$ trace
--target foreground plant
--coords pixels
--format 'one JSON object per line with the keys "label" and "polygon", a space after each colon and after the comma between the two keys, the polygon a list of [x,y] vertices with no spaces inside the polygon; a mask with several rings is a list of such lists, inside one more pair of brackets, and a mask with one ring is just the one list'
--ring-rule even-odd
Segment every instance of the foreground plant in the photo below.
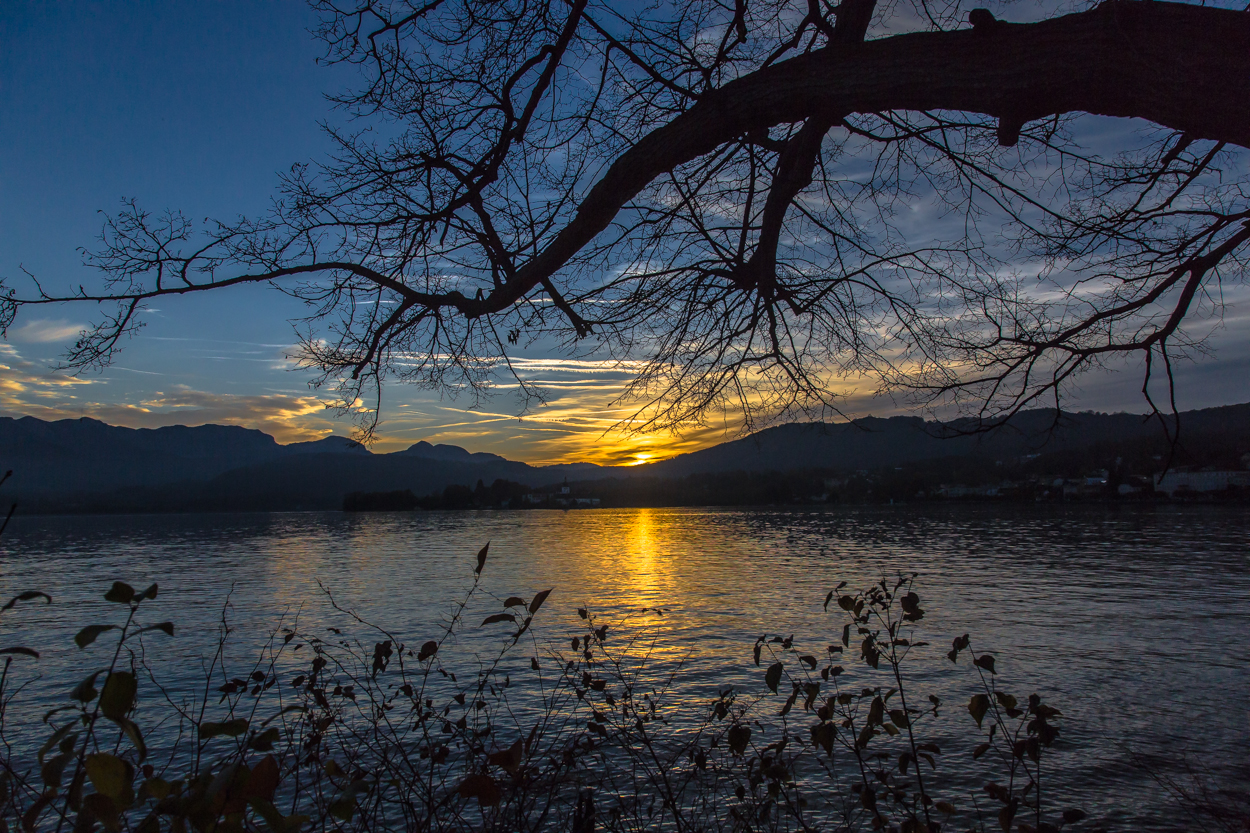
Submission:
{"label": "foreground plant", "polygon": [[[664,611],[609,623],[585,607],[577,611],[583,626],[559,645],[541,640],[535,623],[553,591],[491,599],[480,583],[489,550],[480,550],[471,585],[437,638],[406,640],[326,598],[345,624],[316,635],[295,621],[276,628],[247,667],[227,670],[229,628],[224,623],[201,691],[177,691],[161,683],[144,640],[173,636],[173,623],[149,621],[158,591],[115,582],[104,598],[119,605],[117,622],[84,626],[74,639],[85,657],[105,657],[69,693],[69,703],[46,712],[47,739],[5,744],[0,815],[4,829],[177,831],[416,830],[440,831],[637,830],[710,831],[877,830],[918,833],[966,829],[1057,831],[1079,823],[1084,814],[1067,808],[1056,816],[1041,777],[1060,715],[1034,695],[1021,701],[997,688],[993,656],[974,653],[967,635],[954,640],[950,661],[970,653],[982,688],[967,705],[978,745],[945,751],[929,735],[943,703],[916,695],[906,673],[924,612],[911,575],[842,596],[843,583],[825,602],[845,617],[838,644],[805,654],[793,637],[760,637],[753,650],[769,693],[758,696],[729,687],[691,701],[690,667],[656,662],[646,620]],[[982,811],[952,778],[989,763],[1002,774],[984,787],[997,809]],[[501,630],[492,655],[455,662],[454,637],[474,629]],[[492,610],[476,625],[481,604]]]}

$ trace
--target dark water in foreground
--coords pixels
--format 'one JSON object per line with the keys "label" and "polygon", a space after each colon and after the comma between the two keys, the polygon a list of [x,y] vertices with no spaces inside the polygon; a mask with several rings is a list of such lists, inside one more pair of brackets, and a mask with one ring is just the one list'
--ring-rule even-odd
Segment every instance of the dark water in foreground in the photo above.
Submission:
{"label": "dark water in foreground", "polygon": [[[5,596],[36,587],[53,595],[54,606],[27,606],[0,619],[5,642],[44,650],[35,696],[61,696],[82,674],[84,656],[71,642],[81,625],[114,619],[118,610],[99,599],[115,578],[140,587],[160,582],[159,618],[175,620],[180,635],[156,647],[156,662],[175,685],[194,683],[229,595],[228,617],[240,640],[257,639],[298,610],[304,628],[343,624],[318,587],[319,580],[342,605],[387,625],[413,644],[436,635],[453,602],[470,585],[476,549],[492,543],[483,583],[498,599],[553,587],[542,635],[563,642],[575,628],[575,608],[588,604],[610,622],[659,606],[668,614],[646,620],[658,640],[656,662],[685,661],[692,691],[731,681],[764,694],[762,674],[751,662],[753,641],[762,633],[792,634],[817,654],[840,636],[842,619],[821,609],[826,593],[844,579],[854,589],[901,570],[918,572],[929,648],[916,652],[915,690],[944,698],[948,731],[971,727],[964,707],[976,678],[941,657],[953,637],[968,631],[979,649],[996,653],[1002,686],[1020,696],[1036,691],[1065,713],[1054,787],[1115,829],[1176,829],[1166,796],[1132,761],[1145,758],[1175,775],[1180,760],[1244,784],[1250,774],[1250,515],[1244,508],[1156,508],[902,506],[829,510],[599,510],[379,515],[305,514],[15,518],[0,544],[0,581]],[[487,651],[499,633],[471,627],[460,639],[459,651]],[[976,740],[966,733],[945,743],[947,761],[966,754]],[[498,601],[486,599],[481,611],[499,611]]]}

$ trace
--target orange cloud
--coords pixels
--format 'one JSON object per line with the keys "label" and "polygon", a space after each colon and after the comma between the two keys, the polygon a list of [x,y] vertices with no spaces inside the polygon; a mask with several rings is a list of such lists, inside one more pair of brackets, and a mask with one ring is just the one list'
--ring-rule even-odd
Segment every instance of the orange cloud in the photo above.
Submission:
{"label": "orange cloud", "polygon": [[197,425],[212,423],[238,425],[265,431],[283,443],[319,439],[343,427],[316,397],[282,394],[236,395],[199,391],[180,385],[148,395],[138,402],[108,402],[104,395],[108,389],[106,380],[81,378],[51,371],[23,358],[12,345],[0,343],[0,410],[11,414],[26,415],[48,420],[90,417],[112,424],[130,427],[157,427],[174,424]]}

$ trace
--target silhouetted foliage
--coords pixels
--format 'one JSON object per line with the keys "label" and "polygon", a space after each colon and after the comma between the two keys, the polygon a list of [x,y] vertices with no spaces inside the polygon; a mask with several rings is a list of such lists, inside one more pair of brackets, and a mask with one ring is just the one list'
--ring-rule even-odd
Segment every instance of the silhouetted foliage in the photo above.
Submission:
{"label": "silhouetted foliage", "polygon": [[[942,749],[924,736],[942,701],[913,692],[903,670],[925,613],[910,575],[847,595],[839,584],[825,607],[844,620],[839,641],[810,654],[792,637],[759,637],[753,653],[769,695],[722,688],[709,702],[683,707],[686,669],[649,667],[645,620],[665,613],[646,610],[642,621],[604,621],[587,608],[577,610],[582,626],[559,647],[537,638],[534,623],[553,590],[502,599],[477,627],[499,630],[498,653],[484,665],[470,657],[463,668],[452,650],[455,634],[471,627],[489,546],[479,552],[472,585],[441,634],[407,640],[328,601],[344,621],[321,635],[287,624],[272,632],[252,664],[228,670],[225,647],[232,632],[225,622],[201,692],[186,702],[169,700],[148,659],[176,627],[151,615],[159,590],[114,582],[104,597],[119,615],[79,630],[74,641],[89,661],[66,704],[47,713],[46,741],[6,742],[0,755],[0,818],[29,830],[58,828],[156,831],[301,830],[807,830],[832,824],[843,830],[933,831],[980,818],[981,812],[943,782],[951,768],[997,773],[986,785],[1002,830],[1072,830],[1084,814],[1054,803],[1039,777],[1062,715],[1035,696],[1017,699],[996,687],[994,657],[973,651],[968,636],[956,638],[949,660],[969,654],[983,690],[967,706],[982,741],[972,749]],[[0,685],[0,739],[16,715],[9,655]]]}
{"label": "silhouetted foliage", "polygon": [[[478,551],[470,588],[439,633],[407,637],[365,620],[326,595],[340,625],[312,632],[294,621],[275,627],[252,660],[229,668],[227,645],[238,636],[224,616],[200,692],[173,691],[158,678],[153,659],[177,627],[156,613],[160,589],[113,582],[103,597],[117,614],[80,628],[74,638],[83,676],[61,705],[33,701],[23,681],[40,657],[32,648],[6,648],[0,683],[0,827],[26,830],[235,831],[620,831],[876,831],[926,833],[956,830],[1044,833],[1099,830],[1097,820],[1053,794],[1053,783],[1064,716],[1037,695],[1017,696],[997,684],[1002,658],[977,649],[970,635],[955,636],[944,660],[970,669],[975,690],[967,703],[949,704],[915,689],[912,654],[929,646],[922,628],[928,612],[910,573],[851,592],[843,581],[824,598],[834,635],[810,648],[795,636],[761,635],[752,648],[762,688],[719,686],[714,697],[687,685],[700,677],[699,668],[650,660],[656,643],[648,622],[662,622],[662,608],[611,621],[579,607],[574,632],[557,644],[538,636],[537,617],[550,609],[554,588],[500,599],[484,592],[479,582],[491,556],[489,544]],[[1159,784],[1198,825],[1234,833],[1250,818],[1243,792],[1217,784],[1200,769],[1183,778],[1158,775]],[[458,657],[455,638],[470,629],[498,633],[494,656]],[[934,742],[931,730],[942,709],[961,717],[957,742]],[[29,590],[0,607],[6,624],[29,603],[53,604],[46,594]]]}
{"label": "silhouetted foliage", "polygon": [[[956,0],[893,3],[768,0],[660,2],[628,10],[609,2],[316,0],[327,61],[357,68],[361,83],[334,98],[357,123],[331,132],[338,150],[322,165],[297,164],[283,179],[272,212],[200,227],[178,212],[151,213],[130,202],[110,218],[88,261],[103,272],[104,286],[2,297],[0,327],[31,306],[83,300],[109,310],[72,348],[66,365],[80,370],[106,365],[151,300],[252,283],[274,283],[310,304],[302,356],[371,433],[383,380],[397,378],[430,388],[486,392],[527,346],[561,343],[570,351],[638,361],[629,391],[642,409],[634,429],[677,427],[735,409],[745,419],[837,410],[834,377],[874,375],[881,387],[961,405],[987,422],[1060,397],[1082,371],[1128,355],[1171,383],[1174,360],[1201,346],[1204,321],[1220,319],[1222,285],[1243,279],[1250,233],[1245,154],[1250,144],[1250,12],[1206,5],[1110,0],[1027,24],[1006,23]],[[1081,115],[1140,120],[1146,131],[1103,129]],[[544,396],[529,377],[513,373],[523,399]]]}

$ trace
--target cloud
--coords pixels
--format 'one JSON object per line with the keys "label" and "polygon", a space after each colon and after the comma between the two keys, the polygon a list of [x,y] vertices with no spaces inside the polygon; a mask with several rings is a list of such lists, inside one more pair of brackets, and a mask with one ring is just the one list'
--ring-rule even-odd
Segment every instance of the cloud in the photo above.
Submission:
{"label": "cloud", "polygon": [[[730,413],[715,424],[694,426],[675,434],[659,431],[631,433],[630,426],[638,424],[639,402],[620,401],[625,386],[641,366],[641,362],[618,363],[581,360],[565,362],[556,358],[522,360],[515,364],[542,377],[547,400],[519,415],[505,407],[468,409],[444,402],[431,402],[425,395],[397,385],[388,390],[389,404],[385,409],[374,450],[382,453],[404,449],[419,440],[462,446],[473,452],[485,451],[534,464],[590,462],[611,466],[629,466],[659,461],[743,436],[742,418]],[[860,394],[849,382],[837,385],[844,392],[847,415],[888,415],[906,410],[888,399]],[[510,401],[507,391],[498,399]]]}
{"label": "cloud", "polygon": [[169,425],[227,424],[257,429],[273,436],[281,443],[315,440],[331,434],[338,425],[326,412],[325,404],[314,397],[281,394],[238,395],[212,393],[179,386],[167,392],[159,391],[137,403],[86,402],[69,406],[51,407],[33,415],[44,419],[88,416],[111,424],[132,427],[159,427]]}
{"label": "cloud", "polygon": [[284,443],[319,439],[343,427],[317,397],[282,392],[242,395],[207,392],[180,385],[141,394],[136,401],[109,401],[107,380],[79,378],[51,371],[23,358],[13,345],[0,343],[0,411],[50,420],[90,417],[112,424],[133,427],[158,427],[175,424],[196,425],[211,423],[237,425],[262,430]]}
{"label": "cloud", "polygon": [[93,384],[95,380],[85,379],[52,372],[22,357],[16,348],[9,344],[0,342],[0,407],[12,409],[32,400],[45,405],[47,400],[60,400],[76,398],[72,391]]}
{"label": "cloud", "polygon": [[85,325],[71,322],[64,319],[35,319],[27,322],[17,327],[10,328],[7,333],[7,338],[12,341],[20,343],[43,343],[64,341],[72,338],[76,338]]}

